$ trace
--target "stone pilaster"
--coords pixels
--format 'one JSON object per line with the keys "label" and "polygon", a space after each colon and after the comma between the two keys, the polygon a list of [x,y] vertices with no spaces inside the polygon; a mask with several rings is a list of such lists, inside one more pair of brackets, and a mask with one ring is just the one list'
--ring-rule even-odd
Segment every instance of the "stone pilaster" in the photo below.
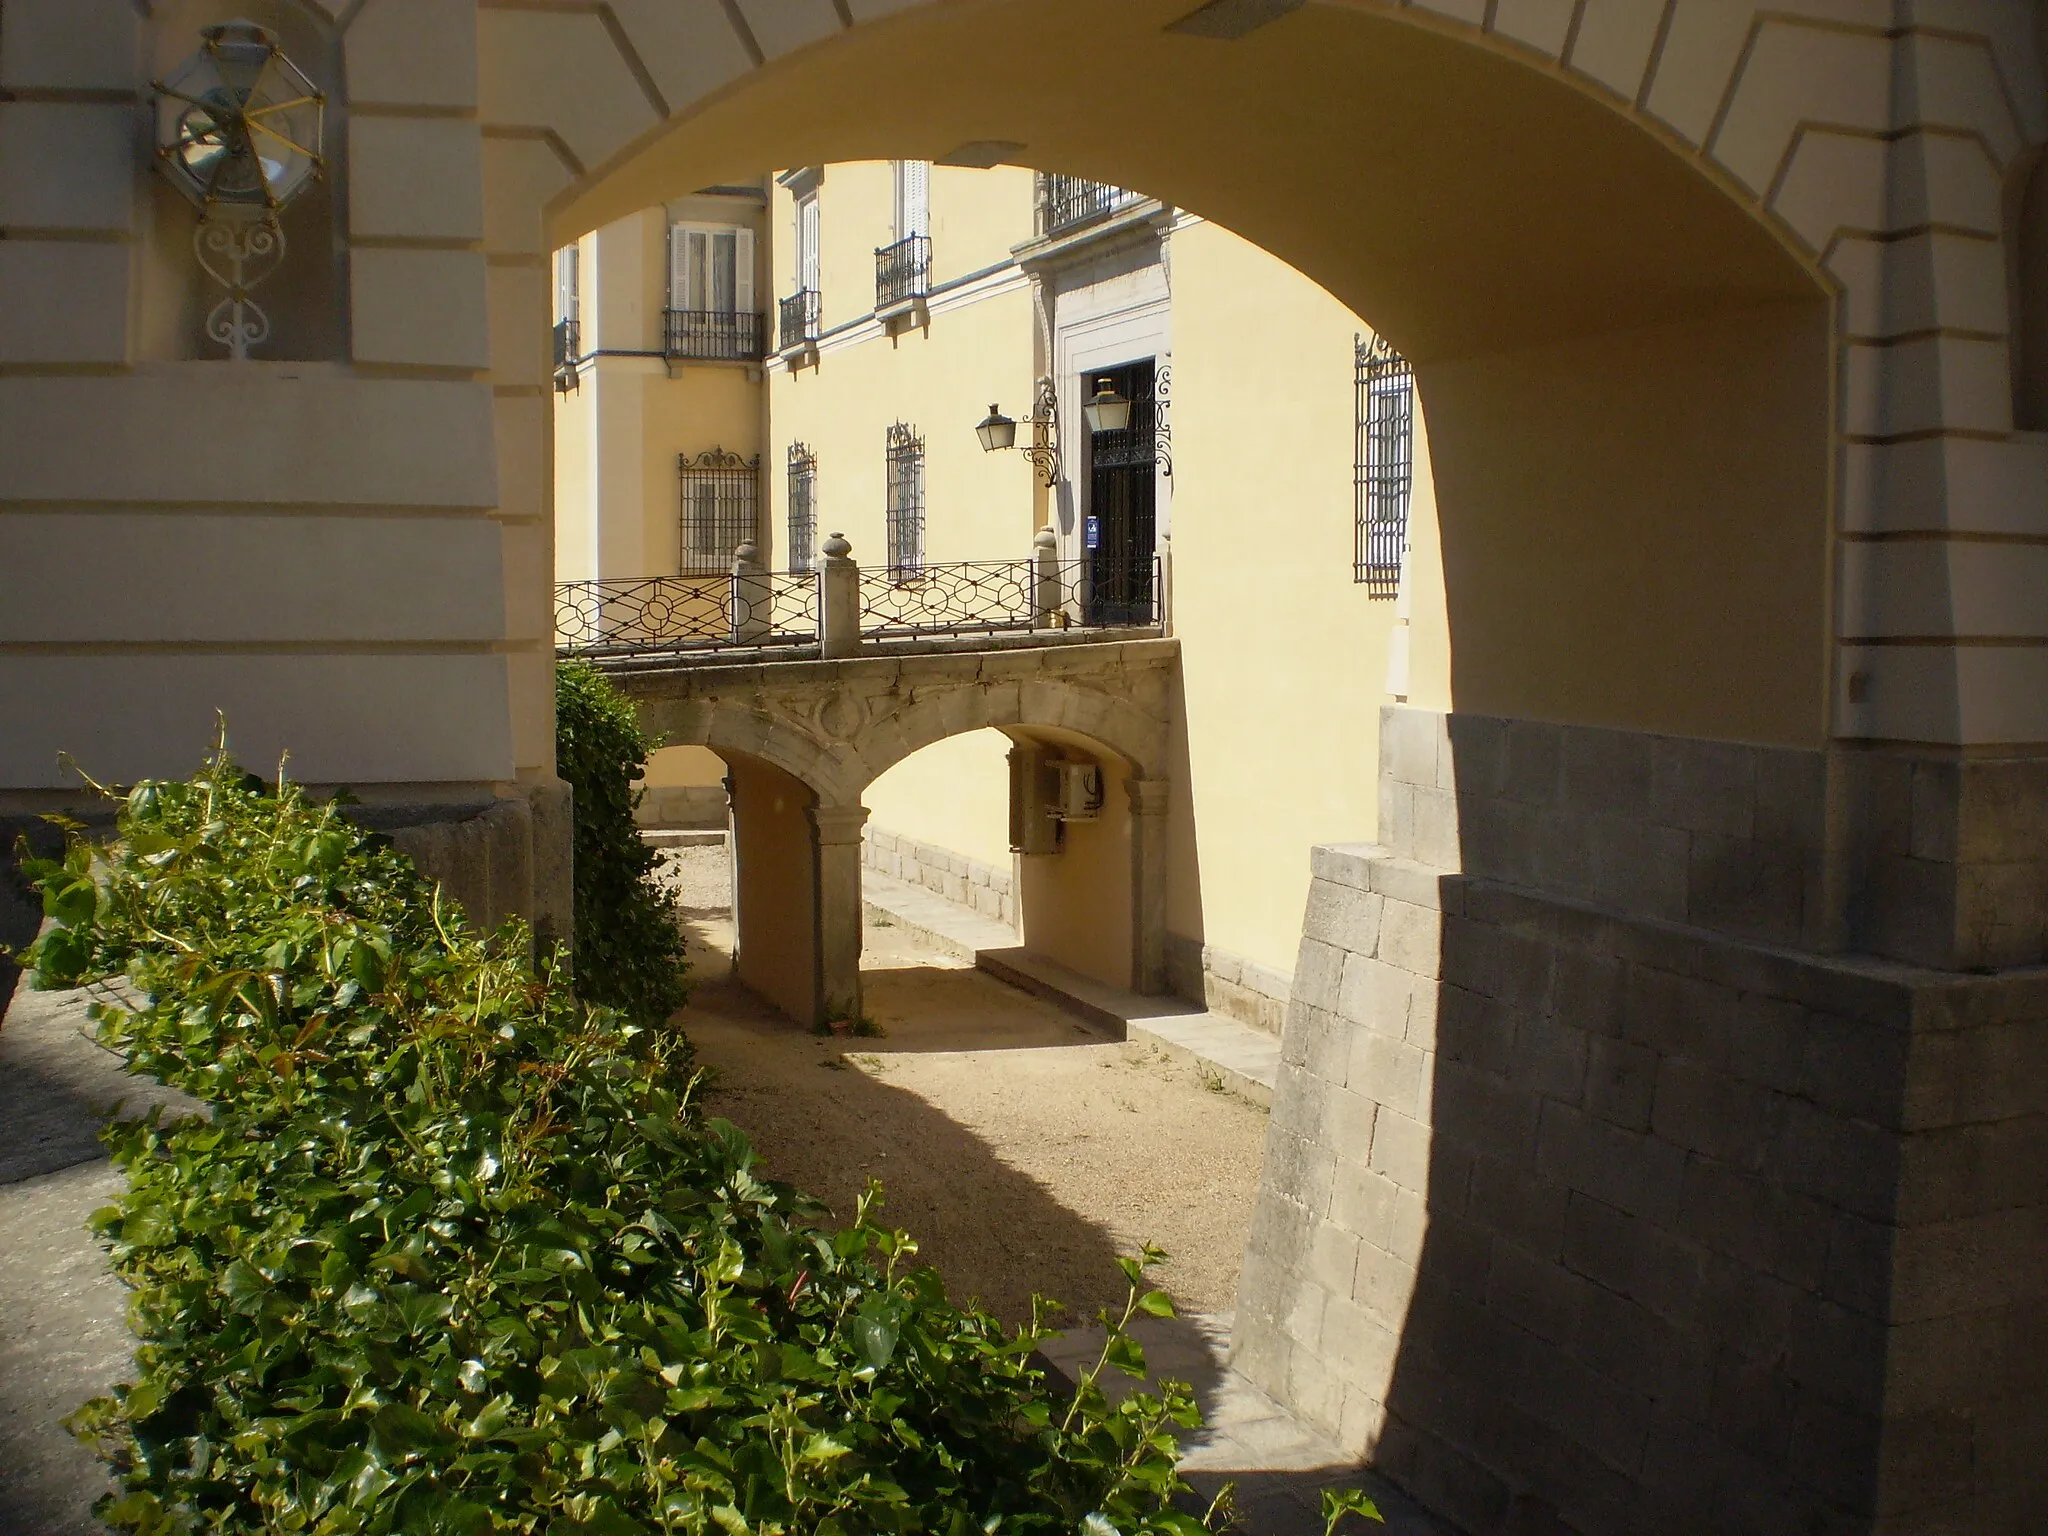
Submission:
{"label": "stone pilaster", "polygon": [[1132,778],[1125,780],[1131,808],[1132,989],[1147,996],[1170,991],[1166,922],[1167,813],[1170,795],[1170,780]]}
{"label": "stone pilaster", "polygon": [[864,806],[820,806],[809,807],[806,812],[812,831],[817,886],[815,910],[821,1018],[826,1019],[857,1019],[861,1010],[860,959],[862,947],[862,908],[861,897],[862,831],[869,813]]}

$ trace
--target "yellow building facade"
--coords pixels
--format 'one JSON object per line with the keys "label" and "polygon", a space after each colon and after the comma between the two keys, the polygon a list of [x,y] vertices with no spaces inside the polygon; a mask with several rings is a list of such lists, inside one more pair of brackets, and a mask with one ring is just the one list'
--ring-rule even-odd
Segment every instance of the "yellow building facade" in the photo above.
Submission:
{"label": "yellow building facade", "polygon": [[[906,612],[1017,586],[1039,530],[1050,529],[1063,570],[1113,561],[1143,610],[1120,615],[1173,635],[1181,649],[1166,897],[1168,970],[1177,991],[1278,1031],[1316,842],[1375,835],[1379,710],[1443,653],[1442,626],[1414,626],[1399,571],[1440,588],[1428,441],[1407,371],[1355,315],[1303,275],[1224,228],[1132,191],[1007,167],[981,169],[880,161],[805,168],[767,179],[764,207],[698,197],[621,220],[557,257],[558,276],[580,272],[583,294],[557,303],[563,325],[579,303],[599,328],[563,373],[556,428],[557,571],[563,580],[685,573],[691,453],[718,443],[760,462],[747,537],[768,569],[807,568],[827,534],[843,534],[864,571],[915,564],[900,586]],[[1013,846],[1009,735],[987,728],[924,747],[868,787],[867,863],[1017,925],[1025,946],[1113,986],[1133,984],[1124,798],[1113,754],[1100,816],[1064,826],[1057,854]],[[623,355],[658,342],[662,312],[688,311],[686,241],[702,238],[709,209],[760,242],[759,366]],[[726,766],[705,748],[659,752],[647,778],[650,822],[707,818]],[[1104,380],[1138,393],[1145,422],[1130,444],[1089,433],[1083,405]],[[1023,416],[1018,442],[1053,450],[1038,456],[986,450],[974,429],[986,410]],[[915,527],[892,527],[891,475],[915,450]],[[1372,562],[1373,499],[1407,517]],[[900,254],[912,293],[886,303]]]}

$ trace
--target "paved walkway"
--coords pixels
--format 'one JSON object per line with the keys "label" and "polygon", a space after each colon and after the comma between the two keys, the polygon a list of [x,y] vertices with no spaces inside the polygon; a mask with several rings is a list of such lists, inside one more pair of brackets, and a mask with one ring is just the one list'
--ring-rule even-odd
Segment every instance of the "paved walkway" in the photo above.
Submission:
{"label": "paved walkway", "polygon": [[125,1293],[85,1223],[92,1211],[114,1199],[122,1184],[99,1143],[97,1130],[114,1113],[138,1116],[154,1104],[193,1107],[183,1096],[125,1071],[119,1058],[92,1042],[83,992],[36,993],[19,986],[0,1026],[0,1532],[7,1536],[104,1536],[90,1506],[110,1485],[98,1462],[61,1427],[61,1420],[88,1398],[120,1382],[130,1367],[132,1340],[124,1323]]}
{"label": "paved walkway", "polygon": [[1148,997],[1111,987],[1021,948],[1014,930],[922,887],[872,869],[862,869],[864,904],[1006,982],[1042,996],[1118,1038],[1143,1041],[1220,1079],[1224,1086],[1263,1107],[1269,1107],[1280,1059],[1279,1038],[1240,1021],[1173,997]]}
{"label": "paved walkway", "polygon": [[[1206,1502],[1224,1483],[1234,1483],[1245,1536],[1321,1536],[1320,1493],[1326,1487],[1364,1486],[1387,1516],[1387,1536],[1458,1536],[1454,1530],[1423,1511],[1229,1366],[1231,1319],[1227,1316],[1191,1316],[1172,1320],[1141,1318],[1131,1330],[1145,1346],[1152,1381],[1177,1378],[1193,1387],[1204,1412],[1204,1426],[1184,1439],[1183,1471]],[[1228,1088],[1268,1107],[1281,1055],[1279,1039],[1250,1025],[1175,998],[1147,997],[1108,986],[1018,947],[1015,930],[917,885],[872,869],[862,869],[864,901],[869,908],[1010,984],[1048,999],[1115,1037],[1145,1041],[1221,1079]],[[1100,1354],[1101,1329],[1070,1329],[1042,1353],[1070,1381]],[[1111,1371],[1103,1383],[1115,1398],[1138,1385]],[[1369,1528],[1353,1520],[1345,1525],[1347,1536]]]}

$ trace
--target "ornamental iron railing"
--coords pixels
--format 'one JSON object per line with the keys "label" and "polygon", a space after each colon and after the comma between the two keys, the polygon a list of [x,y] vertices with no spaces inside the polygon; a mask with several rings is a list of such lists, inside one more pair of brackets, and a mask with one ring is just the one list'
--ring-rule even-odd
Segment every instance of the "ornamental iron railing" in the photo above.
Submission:
{"label": "ornamental iron railing", "polygon": [[793,351],[816,342],[820,332],[821,296],[817,290],[805,289],[779,301],[779,348],[783,351]]}
{"label": "ornamental iron railing", "polygon": [[555,585],[556,644],[561,655],[601,656],[815,644],[817,637],[817,582],[813,573],[807,571],[588,580]]}
{"label": "ornamental iron railing", "polygon": [[1371,598],[1396,597],[1407,543],[1414,452],[1413,373],[1411,365],[1379,336],[1368,341],[1361,339],[1355,345],[1355,530],[1354,581],[1365,585]]}
{"label": "ornamental iron railing", "polygon": [[1159,563],[1155,555],[1143,555],[1110,562],[1093,555],[1067,561],[1035,560],[928,563],[908,580],[878,571],[861,574],[859,630],[864,640],[935,639],[1045,629],[1146,626],[1158,623]]}
{"label": "ornamental iron railing", "polygon": [[[857,631],[863,645],[1151,626],[1160,623],[1161,573],[1159,558],[1149,554],[1106,560],[1099,551],[1062,561],[1045,554],[1020,560],[930,563],[907,582],[879,570],[859,573]],[[709,655],[738,648],[815,648],[820,642],[821,573],[813,570],[769,571],[743,566],[724,576],[688,575],[561,582],[555,589],[557,651],[596,658]]]}
{"label": "ornamental iron railing", "polygon": [[876,308],[883,309],[924,297],[930,291],[932,258],[930,237],[923,235],[913,235],[876,250]]}
{"label": "ornamental iron railing", "polygon": [[763,355],[764,316],[754,312],[702,311],[669,309],[664,312],[664,355],[669,360],[758,361]]}
{"label": "ornamental iron railing", "polygon": [[1140,200],[1140,195],[1127,189],[1079,177],[1040,172],[1037,182],[1037,234],[1042,237],[1064,232],[1105,217],[1119,209]]}

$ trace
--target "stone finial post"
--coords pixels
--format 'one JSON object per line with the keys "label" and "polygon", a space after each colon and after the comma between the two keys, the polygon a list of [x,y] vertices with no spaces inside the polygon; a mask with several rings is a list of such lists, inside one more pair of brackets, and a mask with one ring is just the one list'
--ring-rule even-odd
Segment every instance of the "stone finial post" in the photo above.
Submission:
{"label": "stone finial post", "polygon": [[818,619],[822,658],[830,659],[853,656],[859,650],[860,620],[859,566],[851,557],[851,543],[836,531],[827,538],[815,566],[818,584]]}
{"label": "stone finial post", "polygon": [[730,636],[734,644],[756,644],[770,632],[772,625],[772,589],[756,543],[749,539],[735,548],[731,571]]}
{"label": "stone finial post", "polygon": [[1033,627],[1039,629],[1060,627],[1064,617],[1057,543],[1057,534],[1048,526],[1040,529],[1034,538],[1032,555]]}
{"label": "stone finial post", "polygon": [[1159,536],[1157,557],[1158,585],[1155,620],[1160,625],[1162,636],[1173,635],[1173,607],[1174,575],[1171,533],[1162,531]]}

